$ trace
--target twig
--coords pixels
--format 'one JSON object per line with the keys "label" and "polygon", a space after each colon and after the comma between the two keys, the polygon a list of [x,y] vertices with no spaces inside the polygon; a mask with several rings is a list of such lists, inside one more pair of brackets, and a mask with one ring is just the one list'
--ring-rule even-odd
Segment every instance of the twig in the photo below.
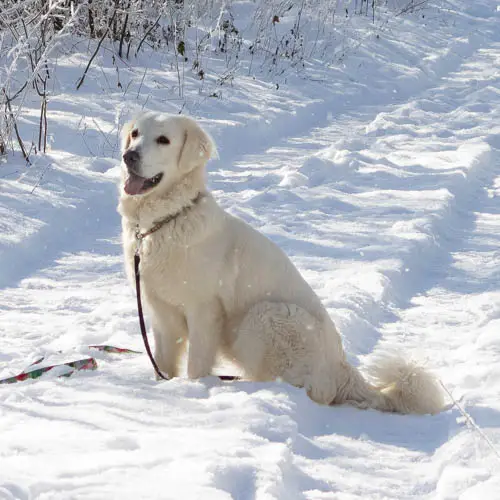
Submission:
{"label": "twig", "polygon": [[43,152],[46,153],[47,139],[47,100],[45,95],[44,98],[44,135]]}
{"label": "twig", "polygon": [[161,14],[156,20],[154,24],[150,27],[141,40],[135,53],[136,58],[143,44],[147,37],[156,26],[161,18]]}
{"label": "twig", "polygon": [[28,85],[28,81],[26,81],[23,85],[10,99],[10,101],[14,101],[21,93],[26,87]]}
{"label": "twig", "polygon": [[466,420],[470,424],[474,430],[476,430],[496,456],[500,461],[500,453],[495,447],[493,443],[490,439],[484,432],[475,422],[473,419],[458,402],[451,393],[441,380],[439,380],[440,384],[445,391],[456,406],[462,415]]}
{"label": "twig", "polygon": [[142,76],[142,77],[137,93],[137,97],[136,97],[138,100],[142,87],[142,86],[144,82],[145,77],[149,68],[147,65]]}
{"label": "twig", "polygon": [[403,8],[402,10],[395,14],[395,17],[398,17],[409,12],[410,12],[414,13],[416,8],[417,8],[421,7],[427,3],[427,0],[421,0],[420,2],[416,3],[412,1]]}
{"label": "twig", "polygon": [[101,128],[98,123],[93,117],[92,120],[94,124],[99,131],[103,137],[105,141],[110,147],[113,152],[115,152],[116,148],[116,147],[111,144],[107,137],[107,136]]}
{"label": "twig", "polygon": [[39,122],[38,145],[38,150],[41,151],[42,147],[41,143],[42,141],[43,120],[44,108],[44,100],[42,99],[40,114]]}
{"label": "twig", "polygon": [[49,162],[48,162],[45,168],[39,177],[39,178],[34,186],[31,191],[30,194],[33,194],[35,190],[39,185],[43,177],[48,169],[51,165],[53,163]]}
{"label": "twig", "polygon": [[127,8],[127,11],[123,25],[120,39],[119,48],[118,54],[120,58],[122,58],[122,54],[123,44],[125,38],[127,26],[128,25],[129,15],[128,11],[130,7],[130,0],[129,0]]}
{"label": "twig", "polygon": [[87,73],[102,44],[109,31],[115,17],[117,11],[115,10],[106,30],[100,39],[97,46],[86,67],[83,74],[78,83],[76,88],[77,90],[80,88],[84,81]]}
{"label": "twig", "polygon": [[7,95],[5,88],[2,89],[2,90],[6,100],[6,102],[10,115],[16,135],[17,140],[24,158],[27,163],[30,164],[29,157],[25,149],[24,144],[20,136],[19,131],[17,126],[17,122],[13,114],[11,106],[9,97]]}
{"label": "twig", "polygon": [[6,179],[7,177],[15,175],[19,173],[19,170],[15,170],[17,171],[10,172],[2,176],[0,176],[0,179]]}

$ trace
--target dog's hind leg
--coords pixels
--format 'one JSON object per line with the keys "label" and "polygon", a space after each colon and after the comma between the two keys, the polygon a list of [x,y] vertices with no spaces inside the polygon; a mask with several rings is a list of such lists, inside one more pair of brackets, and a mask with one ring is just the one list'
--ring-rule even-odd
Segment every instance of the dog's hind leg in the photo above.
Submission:
{"label": "dog's hind leg", "polygon": [[335,370],[339,365],[340,361],[338,348],[340,344],[338,338],[329,338],[338,335],[331,323],[322,322],[304,309],[293,304],[268,302],[261,302],[252,307],[244,317],[238,329],[231,349],[234,357],[253,380],[272,380],[279,378],[297,387],[304,387],[313,401],[328,405],[335,399],[337,387]]}

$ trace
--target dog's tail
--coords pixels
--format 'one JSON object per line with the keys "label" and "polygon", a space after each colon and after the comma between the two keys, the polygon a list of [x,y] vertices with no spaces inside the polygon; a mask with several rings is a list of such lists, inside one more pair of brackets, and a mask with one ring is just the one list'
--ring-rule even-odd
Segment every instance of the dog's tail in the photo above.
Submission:
{"label": "dog's tail", "polygon": [[354,367],[345,363],[346,379],[338,391],[334,403],[347,403],[363,408],[373,408],[378,410],[406,414],[410,413],[419,414],[434,414],[440,412],[444,407],[444,394],[437,379],[417,363],[405,360],[398,356],[378,355],[367,368],[367,379]]}

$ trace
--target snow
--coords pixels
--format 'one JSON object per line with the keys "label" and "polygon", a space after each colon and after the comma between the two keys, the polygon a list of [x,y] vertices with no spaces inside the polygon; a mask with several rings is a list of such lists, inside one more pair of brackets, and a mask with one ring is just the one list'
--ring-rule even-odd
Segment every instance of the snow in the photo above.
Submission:
{"label": "snow", "polygon": [[[120,222],[117,214],[118,130],[128,116],[141,107],[177,112],[180,103],[166,99],[164,91],[176,77],[153,58],[119,69],[124,92],[109,87],[117,72],[105,56],[78,92],[73,87],[88,59],[85,53],[61,60],[49,110],[50,152],[28,168],[12,160],[0,165],[0,378],[14,375],[43,355],[50,363],[95,356],[99,369],[61,379],[50,373],[39,379],[0,387],[0,499],[182,499],[461,499],[500,499],[500,337],[500,35],[498,2],[455,0],[425,22],[412,17],[391,21],[378,39],[364,27],[364,42],[337,67],[311,66],[308,79],[291,75],[277,88],[271,77],[242,77],[221,90],[223,99],[202,99],[187,78],[188,111],[197,116],[217,141],[219,156],[209,164],[209,183],[221,205],[272,238],[288,253],[326,305],[340,329],[350,362],[363,365],[374,351],[400,349],[407,356],[425,360],[492,443],[496,453],[454,406],[435,416],[402,416],[343,407],[319,407],[302,390],[280,383],[222,382],[213,376],[196,382],[182,378],[157,383],[146,355],[118,355],[92,351],[86,346],[102,343],[142,350],[134,295],[124,276],[120,244]],[[36,131],[37,109],[22,117],[27,131]]]}

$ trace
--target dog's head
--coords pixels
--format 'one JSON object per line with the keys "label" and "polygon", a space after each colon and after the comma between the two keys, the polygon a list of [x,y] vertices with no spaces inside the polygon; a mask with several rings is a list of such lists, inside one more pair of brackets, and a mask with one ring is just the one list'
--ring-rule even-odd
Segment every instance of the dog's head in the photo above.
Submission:
{"label": "dog's head", "polygon": [[167,190],[189,172],[204,166],[211,156],[214,149],[213,141],[205,131],[192,119],[185,116],[147,112],[140,115],[123,127],[122,134],[122,164],[124,176],[123,187],[126,194],[131,196],[144,195],[154,192]]}

